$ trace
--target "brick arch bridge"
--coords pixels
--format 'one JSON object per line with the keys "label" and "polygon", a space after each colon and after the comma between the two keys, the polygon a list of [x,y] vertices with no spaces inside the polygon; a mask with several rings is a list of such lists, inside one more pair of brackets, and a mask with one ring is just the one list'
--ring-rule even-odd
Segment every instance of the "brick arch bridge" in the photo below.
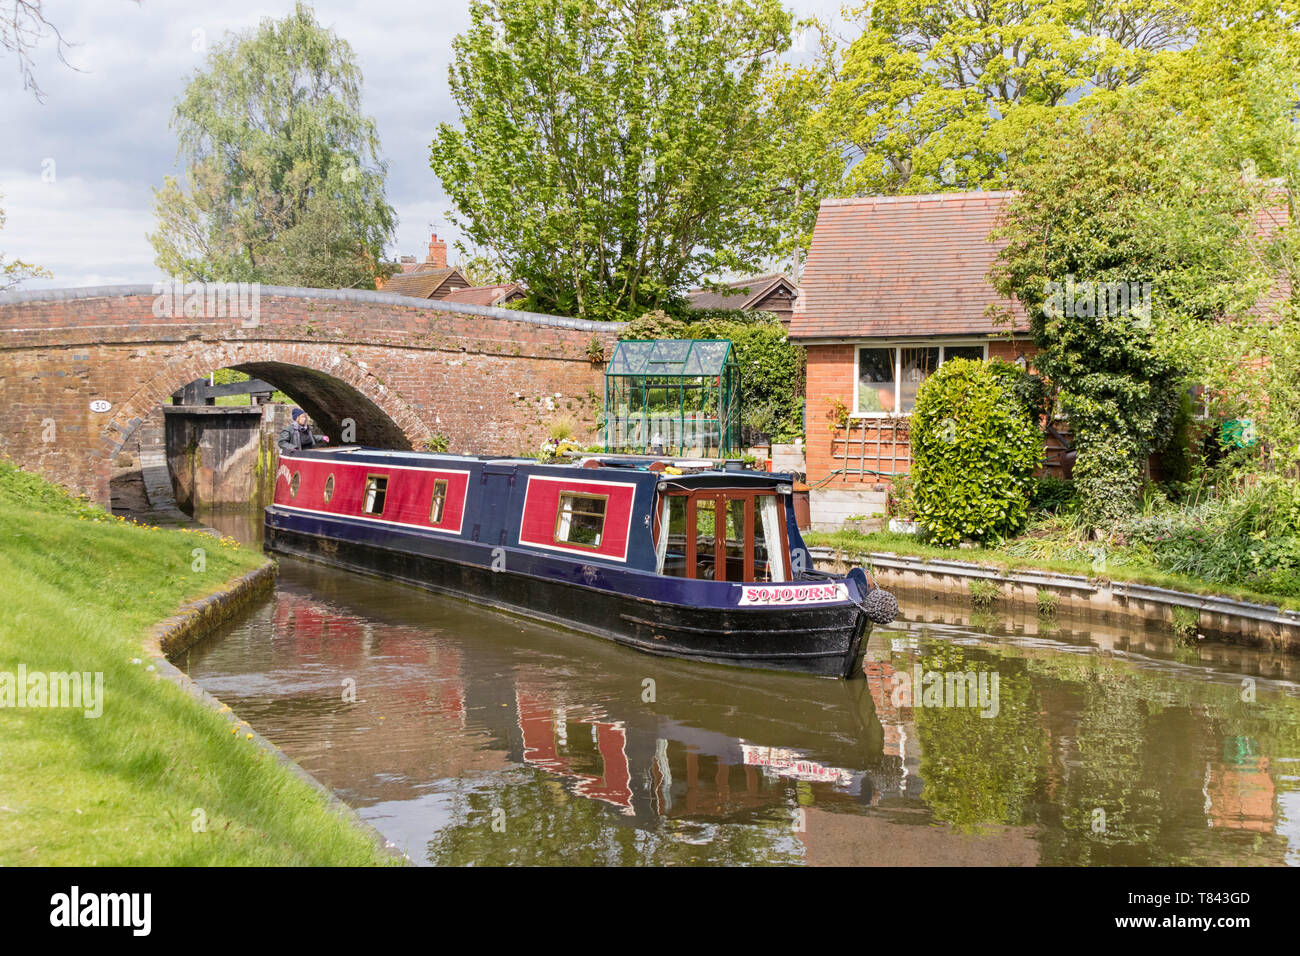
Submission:
{"label": "brick arch bridge", "polygon": [[357,443],[394,448],[416,448],[436,434],[447,435],[452,452],[508,453],[540,443],[556,416],[570,415],[582,440],[595,440],[589,429],[600,410],[603,365],[591,361],[593,336],[608,355],[621,326],[503,309],[419,300],[380,292],[317,290],[263,286],[240,295],[224,286],[186,286],[183,290],[142,285],[0,294],[0,454],[107,507],[113,459],[153,410],[182,386],[219,368],[231,367],[272,383],[295,399],[337,443],[345,418],[354,420]]}

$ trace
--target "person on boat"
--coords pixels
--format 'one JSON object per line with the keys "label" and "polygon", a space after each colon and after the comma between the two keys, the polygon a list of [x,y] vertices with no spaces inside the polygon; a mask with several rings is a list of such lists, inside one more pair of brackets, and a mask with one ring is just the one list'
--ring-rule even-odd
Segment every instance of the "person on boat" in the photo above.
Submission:
{"label": "person on boat", "polygon": [[311,432],[308,414],[300,408],[294,406],[291,410],[291,424],[279,432],[277,443],[281,454],[292,454],[299,451],[316,447],[320,443]]}

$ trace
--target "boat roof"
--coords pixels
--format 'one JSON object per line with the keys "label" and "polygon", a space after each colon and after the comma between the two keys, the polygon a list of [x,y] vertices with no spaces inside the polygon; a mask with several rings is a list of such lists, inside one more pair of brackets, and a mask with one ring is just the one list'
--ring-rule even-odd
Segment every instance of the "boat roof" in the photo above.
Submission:
{"label": "boat roof", "polygon": [[295,453],[293,457],[327,460],[350,459],[358,463],[377,464],[389,463],[406,467],[425,467],[478,465],[489,466],[492,470],[522,468],[549,473],[580,473],[584,477],[617,480],[639,481],[651,478],[684,486],[724,487],[731,486],[769,487],[793,482],[792,474],[762,472],[745,469],[738,460],[720,469],[713,460],[646,456],[589,454],[576,461],[544,463],[532,458],[379,449],[360,446],[338,446],[331,448],[314,448]]}

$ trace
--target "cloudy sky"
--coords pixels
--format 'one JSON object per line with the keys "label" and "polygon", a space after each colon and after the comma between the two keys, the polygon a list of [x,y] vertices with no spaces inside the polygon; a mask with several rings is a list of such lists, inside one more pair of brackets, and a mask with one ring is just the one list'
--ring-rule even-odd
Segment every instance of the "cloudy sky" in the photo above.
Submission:
{"label": "cloudy sky", "polygon": [[[152,189],[177,172],[175,135],[168,125],[171,108],[187,80],[204,62],[203,46],[220,42],[227,31],[247,30],[264,17],[282,18],[293,8],[293,0],[228,0],[220,4],[175,0],[45,0],[46,16],[74,46],[64,52],[75,71],[59,62],[51,35],[35,51],[36,74],[45,102],[23,90],[15,59],[0,57],[0,98],[4,105],[0,141],[0,205],[7,213],[0,252],[50,268],[55,278],[26,282],[27,289],[154,281],[159,275],[146,234],[153,229]],[[424,255],[431,226],[453,241],[458,237],[448,218],[449,202],[428,165],[428,147],[438,123],[458,118],[446,85],[452,38],[469,25],[467,0],[369,4],[320,0],[313,4],[318,20],[350,42],[364,75],[363,108],[377,121],[382,152],[389,164],[388,197],[400,220],[391,254]],[[798,15],[838,16],[841,0],[795,0],[790,5]]]}

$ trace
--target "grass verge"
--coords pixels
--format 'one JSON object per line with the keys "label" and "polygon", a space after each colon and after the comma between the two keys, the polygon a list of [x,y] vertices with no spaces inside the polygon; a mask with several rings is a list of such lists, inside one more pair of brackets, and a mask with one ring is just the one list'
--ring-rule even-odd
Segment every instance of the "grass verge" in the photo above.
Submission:
{"label": "grass verge", "polygon": [[0,578],[6,590],[0,622],[0,674],[80,672],[103,673],[103,715],[87,719],[83,709],[2,707],[0,717],[0,865],[352,865],[390,862],[368,835],[330,809],[321,794],[274,761],[225,718],[148,669],[142,642],[149,629],[190,601],[212,593],[266,560],[258,552],[197,532],[136,526],[79,501],[41,480],[0,461]]}
{"label": "grass verge", "polygon": [[915,536],[882,531],[865,534],[851,531],[833,532],[803,532],[805,543],[811,547],[823,546],[843,551],[848,555],[863,556],[871,552],[886,552],[917,557],[973,562],[1007,571],[1034,569],[1115,581],[1125,581],[1199,594],[1228,596],[1239,600],[1300,610],[1300,599],[1262,593],[1244,588],[1214,583],[1167,572],[1144,561],[1139,555],[1112,548],[1104,551],[1098,545],[1098,558],[1083,560],[1060,558],[1047,559],[1008,554],[1000,549],[979,546],[959,549],[941,547],[918,541]]}

